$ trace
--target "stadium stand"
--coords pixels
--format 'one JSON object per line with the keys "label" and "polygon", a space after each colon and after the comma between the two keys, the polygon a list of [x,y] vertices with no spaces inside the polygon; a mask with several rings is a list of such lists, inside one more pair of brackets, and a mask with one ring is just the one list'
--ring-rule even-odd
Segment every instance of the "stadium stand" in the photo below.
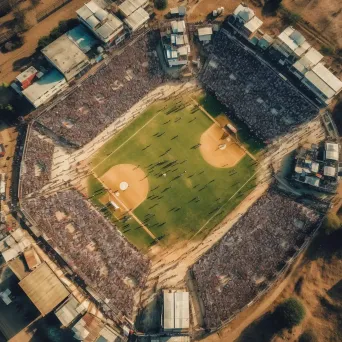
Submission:
{"label": "stadium stand", "polygon": [[247,124],[253,132],[266,141],[276,138],[290,131],[299,125],[315,117],[318,113],[318,109],[262,60],[222,29],[216,36],[211,56],[200,77],[201,81],[208,90],[214,92],[219,100],[226,105],[228,109]]}
{"label": "stadium stand", "polygon": [[22,196],[25,196],[40,189],[51,180],[51,175],[52,159],[54,151],[54,144],[50,139],[42,135],[36,130],[32,129],[26,143],[26,150],[21,170],[22,173],[21,178],[21,186]]}
{"label": "stadium stand", "polygon": [[110,224],[75,190],[62,191],[48,197],[41,197],[25,200],[22,204],[22,208],[33,220],[44,234],[48,237],[48,241],[55,250],[57,250],[79,276],[105,299],[114,314],[113,318],[118,315],[123,314],[130,318],[133,310],[135,291],[143,286],[149,267],[149,261],[129,243],[125,239],[114,226]]}
{"label": "stadium stand", "polygon": [[107,66],[101,69],[82,83],[80,87],[39,117],[37,121],[63,139],[76,146],[82,146],[93,139],[116,119],[123,114],[149,92],[163,82],[163,76],[155,49],[159,38],[158,33],[151,31],[131,45],[127,46],[123,53],[110,60]]}
{"label": "stadium stand", "polygon": [[257,295],[267,288],[273,280],[275,280],[285,265],[301,246],[309,235],[317,226],[319,215],[315,212],[287,197],[272,190],[257,201],[248,211],[229,231],[220,241],[197,261],[191,268],[198,289],[198,293],[204,304],[205,310],[204,318],[207,327],[213,329],[217,328],[255,299]]}

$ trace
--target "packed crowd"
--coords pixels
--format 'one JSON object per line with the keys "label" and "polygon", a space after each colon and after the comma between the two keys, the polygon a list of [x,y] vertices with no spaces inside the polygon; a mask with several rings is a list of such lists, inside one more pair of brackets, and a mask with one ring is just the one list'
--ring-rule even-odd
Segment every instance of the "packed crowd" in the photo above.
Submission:
{"label": "packed crowd", "polygon": [[207,89],[214,92],[220,101],[224,103],[232,113],[241,119],[260,137],[266,141],[276,138],[288,132],[300,124],[314,118],[318,113],[318,109],[307,100],[292,86],[275,71],[239,43],[227,35],[223,29],[217,35],[214,41],[213,53],[201,76],[201,81]]}
{"label": "packed crowd", "polygon": [[21,205],[36,223],[40,230],[48,236],[50,245],[62,252],[61,254],[80,277],[104,298],[109,299],[108,305],[114,314],[124,314],[131,318],[134,301],[134,293],[143,286],[149,267],[149,261],[129,243],[125,239],[113,225],[109,224],[76,190],[67,190],[45,198],[41,197],[27,200]]}
{"label": "packed crowd", "polygon": [[47,137],[40,135],[34,128],[31,132],[26,145],[26,151],[21,170],[22,173],[21,178],[21,194],[23,197],[40,189],[50,181],[51,177],[52,160],[54,151],[54,144]]}
{"label": "packed crowd", "polygon": [[204,318],[207,328],[216,328],[248,304],[275,279],[286,263],[303,244],[305,240],[318,224],[319,216],[313,211],[285,196],[271,190],[254,204],[249,210],[212,249],[205,254],[192,266],[192,270],[200,297],[204,303],[205,311]]}
{"label": "packed crowd", "polygon": [[82,146],[93,139],[116,119],[122,115],[149,92],[162,83],[163,76],[155,49],[158,41],[156,32],[151,31],[131,45],[127,46],[123,52],[109,61],[108,65],[97,72],[82,83],[82,85],[40,117],[38,121],[59,136],[77,146]]}

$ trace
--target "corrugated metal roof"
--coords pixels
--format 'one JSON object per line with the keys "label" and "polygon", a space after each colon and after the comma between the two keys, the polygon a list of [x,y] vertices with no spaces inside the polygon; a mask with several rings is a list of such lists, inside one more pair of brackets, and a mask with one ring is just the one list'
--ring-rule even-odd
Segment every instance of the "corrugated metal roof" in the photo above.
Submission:
{"label": "corrugated metal roof", "polygon": [[252,19],[255,15],[254,11],[248,7],[246,7],[241,4],[234,10],[234,15],[238,16],[239,17],[245,22],[246,22]]}
{"label": "corrugated metal roof", "polygon": [[119,10],[127,17],[129,16],[138,9],[138,8],[147,6],[148,2],[149,1],[143,0],[126,0],[119,6]]}
{"label": "corrugated metal roof", "polygon": [[72,296],[68,299],[68,301],[55,311],[55,313],[57,317],[64,327],[68,327],[73,320],[79,315],[77,308],[79,305],[79,303],[74,296],[70,295]]}
{"label": "corrugated metal roof", "polygon": [[311,70],[307,72],[306,71],[305,78],[306,79],[309,81],[321,92],[329,99],[335,95],[335,91],[328,86],[321,78],[316,75],[316,73]]}
{"label": "corrugated metal roof", "polygon": [[337,93],[338,92],[342,89],[342,81],[340,80],[327,69],[322,63],[318,63],[315,67],[313,67],[312,71],[324,81],[331,88]]}
{"label": "corrugated metal roof", "polygon": [[174,311],[174,293],[170,293],[164,292],[164,306],[163,325],[164,329],[174,329],[174,316],[175,312]]}
{"label": "corrugated metal roof", "polygon": [[189,329],[189,292],[171,292],[164,291],[164,320],[163,324],[164,330],[171,330],[175,329],[180,330],[184,330]]}
{"label": "corrugated metal roof", "polygon": [[20,82],[22,82],[26,80],[31,76],[39,72],[32,66],[30,67],[16,77],[16,79]]}
{"label": "corrugated metal roof", "polygon": [[175,295],[175,328],[178,329],[188,329],[190,324],[189,323],[189,293],[187,292],[176,292]]}
{"label": "corrugated metal roof", "polygon": [[246,23],[245,24],[244,26],[252,33],[256,31],[261,27],[263,23],[258,17],[254,16],[251,20]]}
{"label": "corrugated metal roof", "polygon": [[[305,39],[302,35],[291,26],[289,26],[283,31],[278,35],[278,39],[281,41],[291,50],[297,55],[300,56],[306,52],[310,47],[311,46]],[[301,38],[299,37],[303,37],[303,39]]]}
{"label": "corrugated metal roof", "polygon": [[50,312],[69,295],[69,293],[62,283],[48,266],[46,263],[42,263],[42,264],[22,280],[19,283],[20,286],[41,313],[44,316]]}
{"label": "corrugated metal roof", "polygon": [[138,29],[145,23],[149,20],[149,14],[144,9],[140,7],[134,12],[130,15],[124,20],[133,32],[134,31]]}
{"label": "corrugated metal roof", "polygon": [[85,53],[89,52],[97,43],[98,42],[94,37],[94,36],[88,33],[90,31],[83,25],[79,25],[67,32],[67,35],[69,39],[73,42]]}

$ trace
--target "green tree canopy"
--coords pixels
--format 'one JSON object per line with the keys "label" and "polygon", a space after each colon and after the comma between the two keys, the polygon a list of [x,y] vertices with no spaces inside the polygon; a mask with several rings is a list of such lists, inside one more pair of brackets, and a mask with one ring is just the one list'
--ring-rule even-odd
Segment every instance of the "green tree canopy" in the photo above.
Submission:
{"label": "green tree canopy", "polygon": [[154,4],[155,8],[157,8],[159,10],[164,10],[168,5],[168,0],[154,0]]}
{"label": "green tree canopy", "polygon": [[279,326],[281,328],[291,328],[300,324],[305,316],[305,309],[301,302],[294,298],[289,298],[282,303],[278,305],[274,312],[274,317],[275,321]]}

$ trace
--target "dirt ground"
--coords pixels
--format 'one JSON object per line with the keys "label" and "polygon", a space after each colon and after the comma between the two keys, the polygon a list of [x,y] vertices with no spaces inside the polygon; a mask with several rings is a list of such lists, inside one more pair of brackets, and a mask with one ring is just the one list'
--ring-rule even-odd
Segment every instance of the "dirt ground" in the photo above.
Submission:
{"label": "dirt ground", "polygon": [[227,168],[232,167],[238,163],[242,159],[245,154],[244,150],[233,141],[231,139],[220,127],[214,124],[201,135],[200,142],[201,144],[200,149],[203,159],[209,164],[215,167],[222,168]]}
{"label": "dirt ground", "polygon": [[[24,45],[21,47],[11,52],[5,53],[0,53],[0,76],[1,82],[11,83],[20,72],[19,70],[15,71],[13,69],[14,63],[25,66],[30,64],[30,57],[36,50],[38,41],[41,37],[49,34],[51,30],[57,26],[60,21],[76,17],[76,11],[85,4],[83,0],[74,0],[63,6],[57,11],[38,23],[35,18],[37,12],[49,7],[55,0],[43,0],[40,5],[26,12],[26,17],[30,27],[23,35],[24,39]],[[0,18],[0,29],[3,29],[7,22],[13,19],[13,15],[11,13],[6,16]],[[26,1],[22,3],[23,8],[28,8],[30,4],[30,1]]]}
{"label": "dirt ground", "polygon": [[[102,182],[106,185],[106,187],[110,188],[115,195],[109,195],[111,196],[110,200],[115,202],[119,206],[121,207],[123,202],[125,207],[130,208],[128,209],[133,210],[141,204],[147,197],[149,189],[149,184],[147,176],[141,168],[137,168],[135,165],[129,164],[120,164],[113,167],[104,174],[101,178]],[[120,182],[127,182],[128,186],[127,190],[120,190]],[[121,208],[121,210],[126,211],[125,208]],[[119,196],[116,196],[118,192]]]}

